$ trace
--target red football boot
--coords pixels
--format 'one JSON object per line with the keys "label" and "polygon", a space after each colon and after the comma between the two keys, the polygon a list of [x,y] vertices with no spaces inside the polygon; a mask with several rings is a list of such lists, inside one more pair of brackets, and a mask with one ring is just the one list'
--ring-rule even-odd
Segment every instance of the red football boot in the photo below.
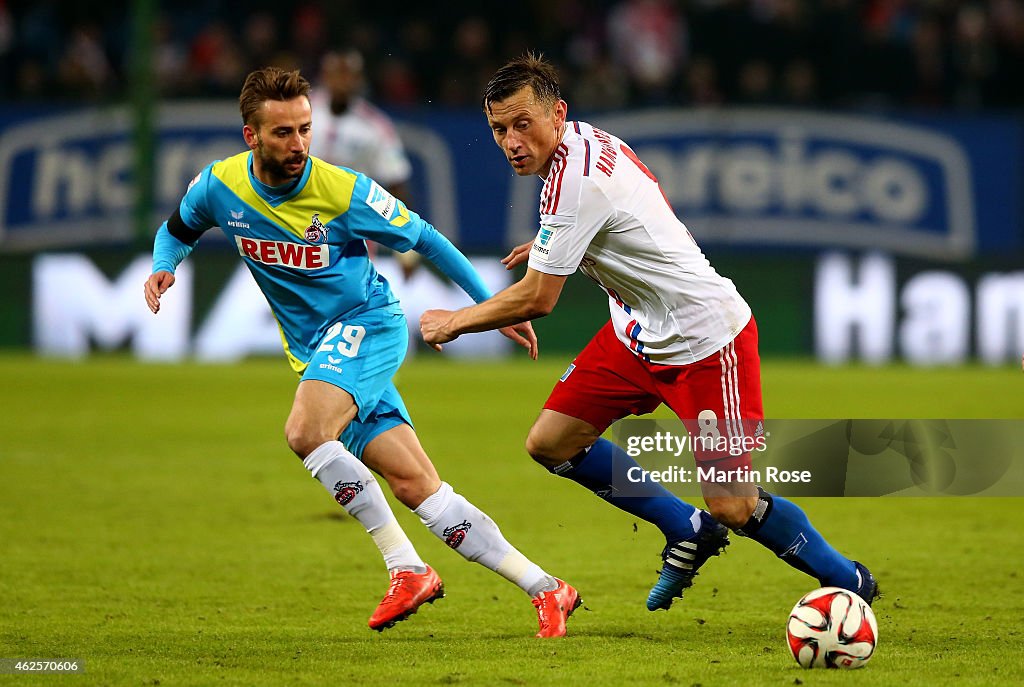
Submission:
{"label": "red football boot", "polygon": [[577,591],[571,586],[565,582],[556,578],[559,586],[554,590],[541,593],[531,600],[538,612],[539,632],[534,636],[543,638],[550,637],[560,637],[566,635],[566,622],[569,617],[582,603]]}
{"label": "red football boot", "polygon": [[367,623],[372,630],[382,631],[409,617],[424,603],[432,603],[436,600],[444,597],[443,581],[431,567],[427,566],[426,572],[420,573],[409,571],[392,572],[389,589]]}

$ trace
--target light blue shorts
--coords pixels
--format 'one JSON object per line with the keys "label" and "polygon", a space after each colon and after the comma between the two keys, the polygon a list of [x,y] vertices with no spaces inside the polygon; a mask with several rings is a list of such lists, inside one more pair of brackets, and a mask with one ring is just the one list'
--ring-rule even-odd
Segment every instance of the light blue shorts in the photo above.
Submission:
{"label": "light blue shorts", "polygon": [[333,323],[318,344],[301,380],[319,380],[336,386],[351,394],[357,406],[357,415],[344,430],[340,439],[355,456],[361,459],[363,451],[371,440],[383,432],[401,424],[413,425],[403,401],[392,380],[404,359],[408,344],[408,332],[404,315],[396,305],[394,308],[380,308]]}

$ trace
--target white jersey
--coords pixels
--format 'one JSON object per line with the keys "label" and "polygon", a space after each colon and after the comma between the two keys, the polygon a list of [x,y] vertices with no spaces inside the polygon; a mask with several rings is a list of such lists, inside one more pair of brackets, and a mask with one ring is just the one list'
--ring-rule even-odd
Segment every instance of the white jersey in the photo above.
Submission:
{"label": "white jersey", "polygon": [[611,317],[618,339],[643,359],[658,364],[681,365],[694,363],[719,350],[735,338],[751,318],[751,310],[731,281],[715,272],[682,222],[677,218],[653,175],[622,140],[584,122],[568,122],[540,196],[540,229],[530,252],[529,267],[551,275],[569,275],[579,269],[598,283],[608,294]]}
{"label": "white jersey", "polygon": [[328,93],[318,90],[311,97],[312,118],[314,131],[309,153],[332,164],[348,167],[364,174],[386,187],[407,181],[411,175],[411,165],[393,124],[386,114],[360,96],[351,100],[348,109],[339,116],[331,112]]}

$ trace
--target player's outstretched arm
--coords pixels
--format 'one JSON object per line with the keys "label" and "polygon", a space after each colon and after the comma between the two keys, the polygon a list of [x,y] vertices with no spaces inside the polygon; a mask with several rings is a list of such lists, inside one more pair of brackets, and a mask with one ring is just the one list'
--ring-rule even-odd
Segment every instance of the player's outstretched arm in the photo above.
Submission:
{"label": "player's outstretched arm", "polygon": [[[445,326],[454,313],[447,310],[435,309],[427,311],[422,315],[420,320],[421,334],[425,342],[438,351],[442,350],[442,344],[454,340],[458,336],[453,336],[446,332]],[[501,334],[528,350],[531,359],[536,360],[539,354],[539,345],[537,337],[531,323],[528,321],[497,329]]]}
{"label": "player's outstretched arm", "polygon": [[560,296],[566,277],[542,273],[530,268],[523,279],[483,302],[457,311],[429,310],[420,318],[421,332],[425,342],[435,347],[452,340],[465,333],[487,331],[521,324],[550,313]]}
{"label": "player's outstretched arm", "polygon": [[144,285],[144,292],[147,305],[154,314],[159,312],[160,306],[160,297],[175,283],[175,277],[173,273],[161,270],[150,275]]}
{"label": "player's outstretched arm", "polygon": [[[192,229],[185,225],[180,215],[180,210],[176,209],[172,216],[160,226],[154,239],[153,258],[153,271],[145,283],[144,290],[147,305],[153,313],[158,313],[160,306],[160,296],[175,283],[174,272],[177,266],[191,253],[203,231]],[[169,227],[174,224],[174,231]]]}

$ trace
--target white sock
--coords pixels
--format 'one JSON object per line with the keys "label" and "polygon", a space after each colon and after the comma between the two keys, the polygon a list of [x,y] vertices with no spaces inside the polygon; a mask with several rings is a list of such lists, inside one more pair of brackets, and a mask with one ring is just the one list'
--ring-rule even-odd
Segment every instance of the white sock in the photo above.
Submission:
{"label": "white sock", "polygon": [[374,475],[339,441],[328,441],[309,454],[303,462],[314,478],[318,479],[341,506],[365,527],[379,549],[389,570],[408,569],[425,573],[426,567],[397,521]]}
{"label": "white sock", "polygon": [[496,572],[521,588],[531,596],[557,588],[557,582],[540,568],[525,557],[506,540],[493,520],[454,491],[449,484],[442,482],[437,492],[426,499],[414,511],[430,531],[467,559],[478,563]]}

